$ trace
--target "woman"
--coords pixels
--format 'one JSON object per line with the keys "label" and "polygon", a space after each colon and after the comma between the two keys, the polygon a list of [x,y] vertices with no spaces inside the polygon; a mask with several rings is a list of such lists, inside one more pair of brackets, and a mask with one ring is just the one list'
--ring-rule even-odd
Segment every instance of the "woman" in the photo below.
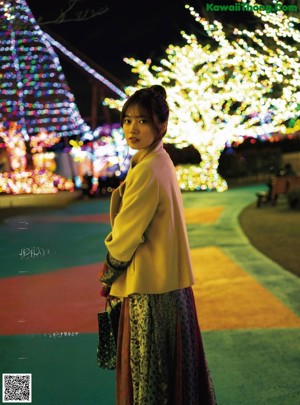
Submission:
{"label": "woman", "polygon": [[136,91],[125,103],[121,113],[121,122],[128,145],[138,151],[132,158],[127,177],[120,187],[112,193],[110,213],[112,225],[112,230],[105,241],[108,252],[100,277],[102,284],[102,295],[117,297],[123,300],[119,326],[117,364],[117,405],[124,405],[208,405],[216,403],[208,369],[206,363],[195,307],[192,288],[193,278],[181,193],[178,184],[174,166],[163,146],[162,139],[167,130],[169,111],[165,89],[161,86],[156,85]]}

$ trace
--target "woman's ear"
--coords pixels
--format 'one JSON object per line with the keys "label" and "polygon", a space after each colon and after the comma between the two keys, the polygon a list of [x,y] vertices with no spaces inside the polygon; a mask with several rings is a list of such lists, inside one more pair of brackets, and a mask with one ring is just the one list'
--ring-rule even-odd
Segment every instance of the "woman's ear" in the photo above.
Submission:
{"label": "woman's ear", "polygon": [[162,123],[160,125],[159,131],[159,135],[161,136],[165,135],[165,134],[167,130],[168,123],[166,122]]}

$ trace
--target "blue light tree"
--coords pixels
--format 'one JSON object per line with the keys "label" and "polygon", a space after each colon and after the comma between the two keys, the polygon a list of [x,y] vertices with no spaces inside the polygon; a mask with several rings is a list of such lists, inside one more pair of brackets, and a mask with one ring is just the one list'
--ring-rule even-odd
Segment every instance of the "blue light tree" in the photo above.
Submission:
{"label": "blue light tree", "polygon": [[[18,166],[18,171],[32,169],[29,159],[33,145],[39,144],[39,148],[51,146],[62,137],[79,136],[91,130],[81,117],[65,78],[58,57],[46,36],[40,28],[30,10],[25,0],[15,0],[13,1],[0,1],[0,136],[9,150],[10,166],[13,172]],[[24,155],[24,147],[27,152],[27,160],[20,165],[16,163],[16,153]],[[9,187],[2,185],[2,192],[15,192]],[[18,140],[13,148],[11,146],[16,136]],[[26,186],[26,192],[33,189]],[[41,182],[39,192],[43,190]],[[14,181],[11,177],[11,185]]]}
{"label": "blue light tree", "polygon": [[41,131],[49,133],[55,133],[57,137],[83,134],[81,133],[90,130],[81,117],[75,103],[74,97],[68,86],[56,53],[34,18],[25,0],[0,1],[0,40],[1,44],[0,53],[0,75],[1,79],[0,86],[0,120],[7,122],[16,122],[21,125],[24,136],[36,135]]}

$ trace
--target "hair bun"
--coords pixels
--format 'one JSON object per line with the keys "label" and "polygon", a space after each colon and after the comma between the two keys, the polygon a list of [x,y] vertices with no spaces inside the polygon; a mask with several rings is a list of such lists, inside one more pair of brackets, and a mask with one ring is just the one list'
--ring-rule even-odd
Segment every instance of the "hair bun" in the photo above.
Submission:
{"label": "hair bun", "polygon": [[159,94],[161,96],[165,99],[167,99],[167,95],[166,91],[164,87],[160,85],[153,85],[150,87],[150,91],[151,90],[155,93]]}

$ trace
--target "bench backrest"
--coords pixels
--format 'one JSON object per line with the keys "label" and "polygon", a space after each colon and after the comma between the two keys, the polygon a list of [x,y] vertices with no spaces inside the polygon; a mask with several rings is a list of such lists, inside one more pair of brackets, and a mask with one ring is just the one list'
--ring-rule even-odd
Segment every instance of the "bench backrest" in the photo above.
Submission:
{"label": "bench backrest", "polygon": [[271,198],[273,198],[278,195],[281,194],[287,193],[287,192],[292,190],[295,188],[300,187],[300,176],[283,176],[281,177],[272,177],[271,181],[272,185],[272,189]]}

